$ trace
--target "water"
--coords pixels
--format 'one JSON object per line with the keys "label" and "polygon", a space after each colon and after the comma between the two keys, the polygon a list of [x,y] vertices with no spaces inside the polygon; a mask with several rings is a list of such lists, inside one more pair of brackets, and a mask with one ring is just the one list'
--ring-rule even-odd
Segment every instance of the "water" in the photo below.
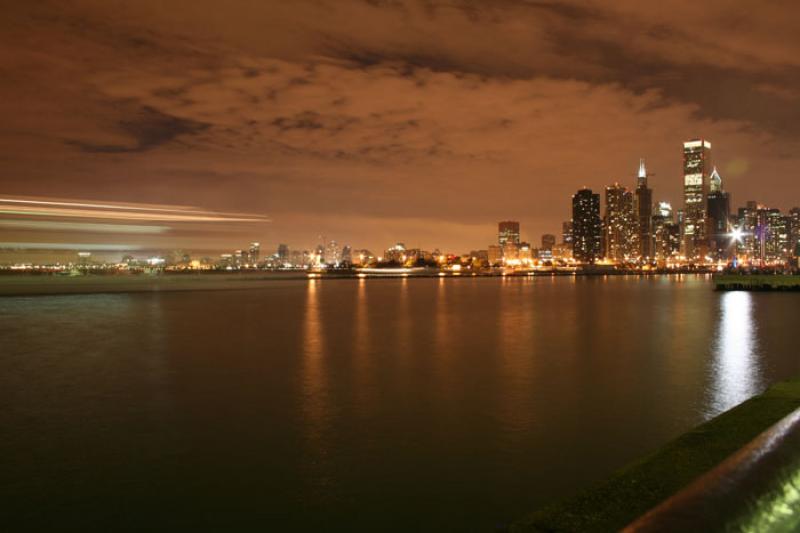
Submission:
{"label": "water", "polygon": [[463,530],[490,531],[536,508],[593,483],[691,427],[757,393],[775,381],[800,375],[794,328],[800,301],[794,293],[717,293],[703,277],[521,278],[278,281],[261,289],[230,291],[0,298],[0,467],[0,518],[15,529],[152,530]]}

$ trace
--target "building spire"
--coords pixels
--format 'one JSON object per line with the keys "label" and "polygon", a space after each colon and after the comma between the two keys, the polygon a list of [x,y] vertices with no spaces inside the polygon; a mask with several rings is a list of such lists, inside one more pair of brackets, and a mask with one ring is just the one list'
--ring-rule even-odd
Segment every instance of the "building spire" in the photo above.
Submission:
{"label": "building spire", "polygon": [[715,166],[714,166],[711,174],[709,178],[710,192],[722,192],[722,180]]}
{"label": "building spire", "polygon": [[637,181],[637,185],[641,187],[642,186],[647,186],[647,175],[644,158],[640,158],[638,176]]}

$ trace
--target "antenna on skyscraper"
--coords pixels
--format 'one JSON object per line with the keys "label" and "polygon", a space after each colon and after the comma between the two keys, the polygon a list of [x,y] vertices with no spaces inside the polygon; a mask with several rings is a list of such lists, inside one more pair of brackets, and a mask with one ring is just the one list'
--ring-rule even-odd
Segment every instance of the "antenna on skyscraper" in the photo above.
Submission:
{"label": "antenna on skyscraper", "polygon": [[641,187],[642,186],[647,186],[647,178],[656,175],[653,173],[648,173],[646,169],[645,160],[644,158],[640,158],[638,175],[637,176],[637,185]]}

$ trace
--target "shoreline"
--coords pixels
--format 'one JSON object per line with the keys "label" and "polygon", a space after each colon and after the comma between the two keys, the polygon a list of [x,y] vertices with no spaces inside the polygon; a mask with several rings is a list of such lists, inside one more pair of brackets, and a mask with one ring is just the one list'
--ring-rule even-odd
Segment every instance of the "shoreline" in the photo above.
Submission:
{"label": "shoreline", "polygon": [[49,274],[17,274],[0,276],[0,297],[47,296],[89,294],[143,293],[218,290],[237,290],[260,288],[284,281],[319,280],[378,280],[420,278],[432,279],[521,278],[626,276],[644,277],[682,275],[709,275],[704,272],[677,272],[673,273],[653,272],[600,272],[596,271],[576,272],[460,273],[431,272],[402,274],[360,274],[356,272],[332,272],[312,273],[300,271],[296,272],[269,272],[165,274],[146,274],[130,275],[108,274],[91,274],[79,276],[65,276]]}

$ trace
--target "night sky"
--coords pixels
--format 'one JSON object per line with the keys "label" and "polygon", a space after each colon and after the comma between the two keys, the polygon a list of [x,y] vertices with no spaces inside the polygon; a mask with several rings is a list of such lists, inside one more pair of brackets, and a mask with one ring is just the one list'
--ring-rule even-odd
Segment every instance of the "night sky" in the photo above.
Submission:
{"label": "night sky", "polygon": [[570,197],[579,186],[599,189],[616,180],[633,187],[640,157],[646,158],[655,198],[681,206],[681,142],[698,136],[708,139],[734,208],[751,199],[783,210],[799,204],[800,76],[799,5],[794,3],[679,2],[407,1],[311,1],[100,0],[94,1],[4,1],[0,27],[0,188],[1,194],[192,206],[215,211],[256,213],[272,221],[226,236],[233,248],[258,239],[268,251],[282,241],[294,248],[311,248],[324,237],[379,252],[395,242],[462,253],[494,243],[497,220],[519,219],[524,239],[538,244],[541,233],[560,233],[561,221],[569,219]]}

